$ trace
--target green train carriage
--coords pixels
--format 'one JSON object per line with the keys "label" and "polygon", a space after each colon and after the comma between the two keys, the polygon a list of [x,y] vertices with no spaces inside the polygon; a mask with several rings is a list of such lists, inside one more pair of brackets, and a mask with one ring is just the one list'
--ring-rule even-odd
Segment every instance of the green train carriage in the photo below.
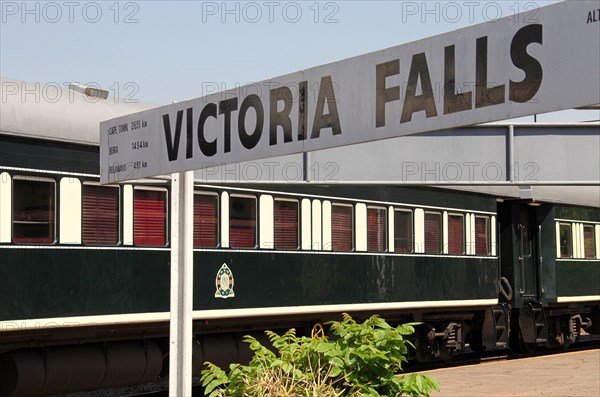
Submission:
{"label": "green train carriage", "polygon": [[[262,330],[295,327],[308,334],[313,326],[348,312],[360,318],[376,313],[394,322],[418,321],[415,358],[424,361],[446,358],[468,348],[476,350],[514,347],[569,346],[584,331],[598,333],[600,297],[600,209],[590,207],[519,200],[509,195],[441,189],[377,185],[241,184],[213,184],[196,181],[194,211],[194,305],[195,363],[208,360],[221,364],[249,359],[240,341],[244,334],[262,335]],[[90,101],[76,92],[55,103],[30,103],[16,100],[3,103],[0,132],[0,396],[43,395],[143,383],[166,374],[169,324],[169,179],[159,178],[102,186],[98,183],[98,121],[148,106],[107,101]]]}

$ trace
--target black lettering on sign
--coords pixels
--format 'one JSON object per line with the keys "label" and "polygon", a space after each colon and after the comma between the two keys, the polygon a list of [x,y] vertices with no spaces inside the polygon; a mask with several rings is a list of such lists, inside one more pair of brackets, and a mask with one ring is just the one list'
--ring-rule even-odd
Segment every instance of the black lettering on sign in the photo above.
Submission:
{"label": "black lettering on sign", "polygon": [[600,8],[599,8],[596,10],[589,11],[586,24],[597,22],[600,20]]}
{"label": "black lettering on sign", "polygon": [[[264,123],[264,110],[260,99],[256,94],[251,94],[244,99],[239,110],[238,125],[238,135],[243,146],[247,149],[251,149],[255,147],[260,140]],[[253,134],[248,134],[246,130],[245,123],[246,114],[249,108],[254,108],[256,115],[256,125]]]}
{"label": "black lettering on sign", "polygon": [[183,109],[177,112],[176,126],[175,129],[175,134],[174,138],[172,137],[170,121],[169,114],[163,114],[163,123],[165,138],[166,139],[167,153],[169,161],[173,161],[177,160],[178,156],[180,138],[181,134],[181,130],[183,115]]}
{"label": "black lettering on sign", "polygon": [[523,103],[528,101],[535,96],[541,85],[543,77],[543,68],[539,61],[527,53],[527,48],[529,44],[534,43],[542,44],[543,33],[541,24],[532,24],[521,28],[514,36],[511,43],[510,53],[511,59],[514,65],[525,72],[525,77],[521,82],[509,81],[509,99],[514,102]]}
{"label": "black lettering on sign", "polygon": [[207,119],[209,117],[217,118],[217,105],[213,103],[208,103],[203,109],[200,115],[198,126],[198,143],[201,151],[205,156],[210,157],[215,155],[217,151],[217,141],[216,137],[211,143],[207,141],[204,135],[204,126]]}
{"label": "black lettering on sign", "polygon": [[455,45],[445,47],[444,60],[445,64],[444,69],[444,114],[449,114],[472,109],[472,92],[468,91],[463,93],[457,94],[459,88],[456,83],[455,72]]}
{"label": "black lettering on sign", "polygon": [[186,123],[187,127],[186,146],[186,158],[188,159],[193,157],[193,108],[188,108],[187,110]]}
{"label": "black lettering on sign", "polygon": [[[333,83],[332,82],[331,76],[325,76],[321,78],[318,97],[311,135],[311,139],[320,137],[320,130],[326,128],[331,128],[334,136],[342,133],[339,118]],[[327,102],[328,113],[324,115],[324,106]]]}
{"label": "black lettering on sign", "polygon": [[[293,103],[292,93],[288,86],[284,86],[270,90],[270,110],[269,145],[273,146],[277,144],[277,132],[278,126],[282,127],[285,143],[293,141],[292,132],[292,122],[290,116]],[[283,109],[279,112],[277,111],[278,103],[283,101]]]}
{"label": "black lettering on sign", "polygon": [[505,86],[504,84],[488,88],[487,67],[488,52],[487,35],[476,39],[476,108],[479,108],[494,105],[505,103]]}
{"label": "black lettering on sign", "polygon": [[[407,90],[404,101],[400,123],[411,122],[413,113],[421,111],[425,111],[427,118],[438,116],[437,113],[431,80],[425,53],[421,53],[413,55],[407,83]],[[416,95],[417,84],[420,79],[422,95]]]}
{"label": "black lettering on sign", "polygon": [[306,94],[308,87],[308,81],[303,81],[299,83],[298,118],[298,140],[300,141],[306,139],[306,130],[308,122],[308,113],[306,109]]}
{"label": "black lettering on sign", "polygon": [[400,64],[399,59],[376,65],[376,128],[385,126],[385,107],[386,103],[400,99],[400,86],[393,86],[386,89],[386,78],[392,76],[399,74]]}
{"label": "black lettering on sign", "polygon": [[238,97],[230,99],[224,100],[219,102],[219,114],[225,114],[224,127],[224,152],[227,153],[231,151],[231,112],[238,109]]}

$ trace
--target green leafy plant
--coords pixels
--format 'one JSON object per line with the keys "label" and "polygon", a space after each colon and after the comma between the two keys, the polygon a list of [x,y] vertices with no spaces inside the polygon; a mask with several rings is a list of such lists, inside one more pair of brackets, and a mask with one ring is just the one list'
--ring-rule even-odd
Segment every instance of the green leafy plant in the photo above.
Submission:
{"label": "green leafy plant", "polygon": [[211,397],[301,397],[366,397],[429,396],[432,390],[439,390],[439,385],[434,378],[417,374],[397,375],[402,369],[402,364],[407,362],[406,356],[412,343],[404,337],[414,332],[413,324],[406,324],[393,327],[376,315],[358,324],[349,314],[344,314],[341,322],[330,322],[331,333],[337,336],[330,341],[326,338],[316,339],[300,336],[292,329],[282,335],[269,331],[265,331],[278,354],[268,349],[254,338],[247,335],[244,340],[255,354],[248,365],[232,364],[228,373],[208,361],[201,378],[206,394]]}

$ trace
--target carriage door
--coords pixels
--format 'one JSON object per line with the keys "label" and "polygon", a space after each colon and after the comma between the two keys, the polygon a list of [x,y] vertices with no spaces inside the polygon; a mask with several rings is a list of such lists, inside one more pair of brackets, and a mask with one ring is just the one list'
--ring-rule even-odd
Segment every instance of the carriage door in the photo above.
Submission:
{"label": "carriage door", "polygon": [[535,222],[535,213],[532,208],[524,205],[519,208],[517,228],[516,230],[518,259],[520,270],[520,274],[521,282],[519,291],[524,301],[535,300],[538,298],[536,270],[537,268],[536,257],[538,228]]}

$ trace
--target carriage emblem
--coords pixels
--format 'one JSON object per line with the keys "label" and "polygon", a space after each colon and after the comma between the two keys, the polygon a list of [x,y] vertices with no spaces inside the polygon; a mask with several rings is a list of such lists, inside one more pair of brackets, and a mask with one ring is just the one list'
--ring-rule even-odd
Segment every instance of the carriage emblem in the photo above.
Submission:
{"label": "carriage emblem", "polygon": [[224,299],[231,298],[235,296],[235,294],[233,290],[234,282],[233,274],[226,264],[224,263],[218,272],[216,278],[215,283],[216,287],[215,298],[220,298]]}

